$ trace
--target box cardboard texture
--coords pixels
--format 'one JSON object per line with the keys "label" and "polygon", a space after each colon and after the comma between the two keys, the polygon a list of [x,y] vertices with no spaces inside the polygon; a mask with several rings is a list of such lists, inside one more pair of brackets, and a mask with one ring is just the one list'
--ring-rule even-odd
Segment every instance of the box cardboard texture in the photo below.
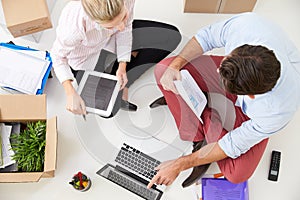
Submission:
{"label": "box cardboard texture", "polygon": [[50,15],[47,4],[45,0],[2,0],[2,6],[7,28],[14,37],[24,36],[25,35],[35,33],[52,27]]}
{"label": "box cardboard texture", "polygon": [[45,153],[44,172],[20,172],[4,173],[0,173],[0,182],[36,182],[40,180],[40,178],[47,178],[54,177],[55,173],[56,165],[56,158],[57,136],[56,117],[51,118],[47,120],[46,107],[46,95],[35,95],[12,94],[8,95],[0,95],[0,122],[25,122],[42,120],[46,120],[46,140]]}
{"label": "box cardboard texture", "polygon": [[222,0],[222,2],[220,6],[219,13],[235,13],[250,12],[252,11],[255,5],[257,0]]}
{"label": "box cardboard texture", "polygon": [[184,12],[187,13],[234,13],[251,12],[256,4],[257,0],[184,0]]}
{"label": "box cardboard texture", "polygon": [[219,9],[221,1],[222,0],[184,0],[184,12],[193,13],[217,13]]}

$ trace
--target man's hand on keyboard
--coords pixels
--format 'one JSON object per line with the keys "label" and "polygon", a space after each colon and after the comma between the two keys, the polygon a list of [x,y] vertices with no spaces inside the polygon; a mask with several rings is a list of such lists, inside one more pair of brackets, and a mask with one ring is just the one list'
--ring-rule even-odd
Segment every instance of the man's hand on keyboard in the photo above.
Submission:
{"label": "man's hand on keyboard", "polygon": [[156,171],[157,169],[157,173],[152,179],[149,183],[147,187],[150,189],[151,188],[153,184],[161,185],[163,184],[167,186],[172,184],[173,182],[177,177],[181,171],[181,168],[179,164],[178,159],[173,160],[165,161],[155,168]]}

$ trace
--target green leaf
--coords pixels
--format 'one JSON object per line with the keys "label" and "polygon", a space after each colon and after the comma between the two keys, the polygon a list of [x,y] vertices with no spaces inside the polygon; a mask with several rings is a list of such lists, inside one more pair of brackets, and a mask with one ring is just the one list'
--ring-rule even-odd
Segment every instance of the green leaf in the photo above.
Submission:
{"label": "green leaf", "polygon": [[27,127],[20,134],[16,134],[10,137],[15,142],[11,144],[12,149],[16,154],[11,158],[18,163],[19,170],[30,172],[35,171],[43,171],[44,162],[45,148],[46,140],[45,142],[46,134],[46,121],[39,121],[35,122],[31,122],[27,123]]}

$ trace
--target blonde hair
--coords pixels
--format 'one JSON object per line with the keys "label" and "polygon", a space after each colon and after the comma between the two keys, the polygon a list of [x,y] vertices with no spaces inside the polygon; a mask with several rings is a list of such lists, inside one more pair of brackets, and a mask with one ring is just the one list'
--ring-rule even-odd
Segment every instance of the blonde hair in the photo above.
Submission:
{"label": "blonde hair", "polygon": [[122,10],[124,6],[124,0],[81,0],[84,9],[87,14],[91,19],[101,23],[106,23],[114,19]]}

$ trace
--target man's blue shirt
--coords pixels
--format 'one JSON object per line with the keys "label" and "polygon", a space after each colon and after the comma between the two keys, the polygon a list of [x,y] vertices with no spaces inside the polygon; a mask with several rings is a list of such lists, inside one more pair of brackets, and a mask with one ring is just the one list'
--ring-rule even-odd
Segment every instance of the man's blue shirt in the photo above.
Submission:
{"label": "man's blue shirt", "polygon": [[210,25],[199,30],[195,37],[205,52],[209,51],[215,48],[225,47],[225,55],[230,54],[232,50],[245,44],[254,45],[262,45],[273,51],[281,64],[281,72],[280,77],[275,86],[272,90],[264,94],[257,95],[252,99],[244,95],[238,95],[236,105],[241,107],[242,111],[251,119],[246,121],[239,127],[229,132],[218,142],[223,151],[231,158],[235,158],[248,151],[253,146],[266,138],[282,129],[290,121],[300,105],[300,54],[298,50],[279,27],[270,21],[254,13],[244,13],[235,16],[227,20]]}

